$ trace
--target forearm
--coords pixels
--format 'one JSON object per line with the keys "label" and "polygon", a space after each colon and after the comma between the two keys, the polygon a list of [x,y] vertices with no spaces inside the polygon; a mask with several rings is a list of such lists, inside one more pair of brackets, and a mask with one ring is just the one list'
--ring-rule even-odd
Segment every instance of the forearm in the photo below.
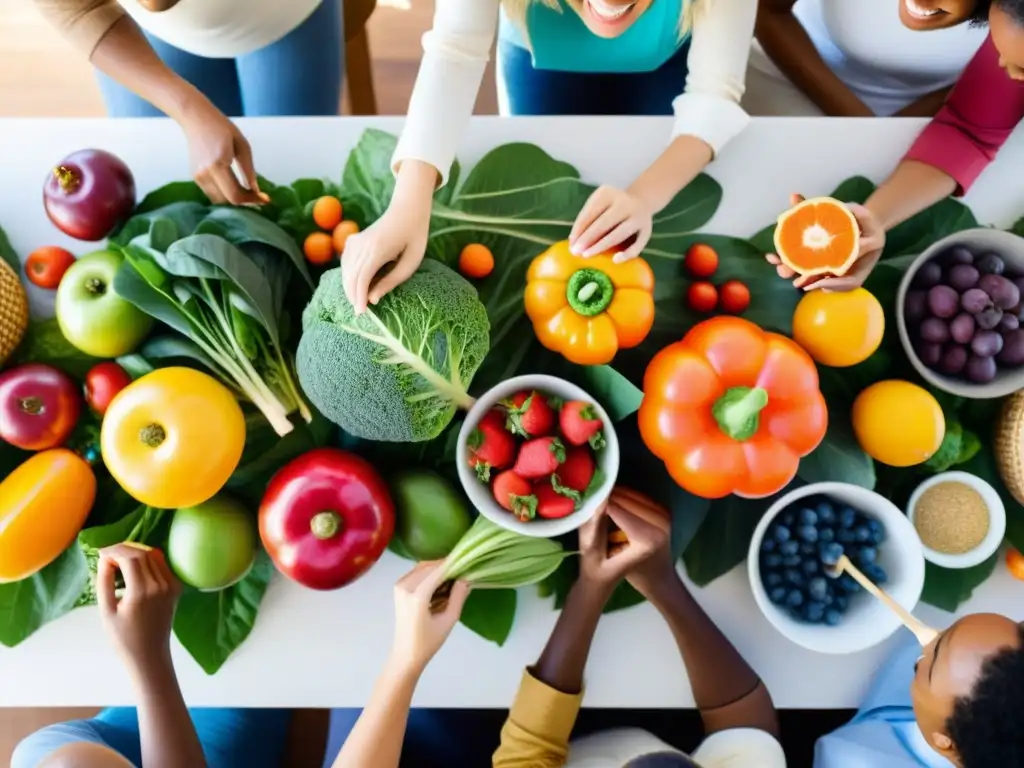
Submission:
{"label": "forearm", "polygon": [[787,78],[810,98],[828,116],[867,117],[873,116],[871,109],[858,98],[822,59],[813,42],[800,22],[791,12],[759,12],[756,27],[756,37],[764,50]]}
{"label": "forearm", "polygon": [[598,622],[609,594],[606,589],[579,579],[571,590],[554,629],[539,659],[531,672],[536,679],[563,693],[576,694],[582,690],[583,675]]}
{"label": "forearm", "polygon": [[906,160],[900,163],[895,170],[875,191],[864,204],[875,216],[886,231],[952,194],[956,188],[956,183],[952,177],[935,167],[918,161]]}
{"label": "forearm", "polygon": [[629,192],[646,202],[650,210],[657,212],[666,207],[680,190],[688,184],[711,162],[713,155],[711,147],[704,141],[693,136],[682,135],[676,137],[662,153],[629,187]]}
{"label": "forearm", "polygon": [[168,650],[166,659],[133,672],[133,679],[138,702],[137,706],[142,756],[142,763],[148,768],[201,768],[207,764],[203,751],[180,689]]}
{"label": "forearm", "polygon": [[419,671],[405,668],[389,661],[377,682],[370,699],[345,742],[342,749],[334,763],[332,768],[391,768],[399,765],[409,711],[414,691],[420,675]]}
{"label": "forearm", "polygon": [[912,102],[894,114],[893,117],[933,117],[942,108],[951,90],[949,86],[928,93]]}

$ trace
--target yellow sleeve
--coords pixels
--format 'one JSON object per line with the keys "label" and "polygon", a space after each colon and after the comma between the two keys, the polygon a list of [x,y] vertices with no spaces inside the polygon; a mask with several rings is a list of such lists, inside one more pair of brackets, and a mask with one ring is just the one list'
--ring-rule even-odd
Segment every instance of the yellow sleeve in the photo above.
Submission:
{"label": "yellow sleeve", "polygon": [[52,26],[75,47],[91,58],[93,52],[104,36],[125,13],[116,0],[34,0],[40,12]]}
{"label": "yellow sleeve", "polygon": [[573,695],[560,692],[538,680],[526,669],[514,703],[501,732],[501,744],[493,756],[492,764],[494,768],[558,768],[567,762],[569,739],[581,706],[583,693]]}

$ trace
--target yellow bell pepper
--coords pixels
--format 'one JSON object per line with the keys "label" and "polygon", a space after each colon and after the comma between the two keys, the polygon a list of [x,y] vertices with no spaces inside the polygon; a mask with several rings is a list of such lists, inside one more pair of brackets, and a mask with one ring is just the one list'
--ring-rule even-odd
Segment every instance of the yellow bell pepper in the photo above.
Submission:
{"label": "yellow bell pepper", "polygon": [[597,365],[609,363],[620,348],[636,347],[645,339],[653,324],[655,311],[653,294],[654,276],[650,266],[640,257],[618,264],[613,262],[614,251],[588,258],[571,254],[567,240],[555,244],[533,260],[528,270],[524,299],[526,312],[533,324],[536,337],[548,349],[561,354],[572,363],[583,365]]}

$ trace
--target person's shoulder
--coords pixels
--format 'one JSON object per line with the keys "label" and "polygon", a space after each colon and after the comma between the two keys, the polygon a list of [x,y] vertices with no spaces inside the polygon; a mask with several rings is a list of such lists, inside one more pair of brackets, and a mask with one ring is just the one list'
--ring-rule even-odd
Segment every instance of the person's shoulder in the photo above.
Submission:
{"label": "person's shoulder", "polygon": [[762,730],[750,728],[737,728],[714,733],[705,740],[694,754],[693,758],[701,768],[786,768],[786,758],[782,746],[774,736]]}

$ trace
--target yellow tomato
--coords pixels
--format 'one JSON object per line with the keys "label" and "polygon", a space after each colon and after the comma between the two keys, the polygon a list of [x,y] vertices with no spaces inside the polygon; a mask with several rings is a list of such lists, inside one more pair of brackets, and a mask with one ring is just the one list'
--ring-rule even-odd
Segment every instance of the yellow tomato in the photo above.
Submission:
{"label": "yellow tomato", "polygon": [[207,501],[224,486],[240,460],[245,440],[245,420],[238,402],[229,390],[210,376],[193,369],[175,367],[159,369],[137,380],[121,391],[111,403],[104,417],[101,430],[101,445],[104,461],[112,475],[129,494],[142,503],[159,508],[190,507]]}
{"label": "yellow tomato", "polygon": [[847,292],[828,292],[817,290],[807,292],[799,302],[793,316],[793,337],[811,356],[816,362],[832,367],[847,367],[862,362],[873,354],[882,341],[885,325],[883,309],[874,295],[861,287]]}
{"label": "yellow tomato", "polygon": [[32,455],[0,483],[0,584],[15,581],[31,576],[53,561],[75,540],[93,505],[96,489],[95,475],[87,462],[71,451],[60,447]]}
{"label": "yellow tomato", "polygon": [[901,380],[885,380],[867,387],[855,399],[852,409],[852,421],[855,435],[862,449],[875,460],[896,467],[905,467],[919,464],[929,459],[940,448],[945,432],[944,417],[939,403],[928,391],[917,385]]}

